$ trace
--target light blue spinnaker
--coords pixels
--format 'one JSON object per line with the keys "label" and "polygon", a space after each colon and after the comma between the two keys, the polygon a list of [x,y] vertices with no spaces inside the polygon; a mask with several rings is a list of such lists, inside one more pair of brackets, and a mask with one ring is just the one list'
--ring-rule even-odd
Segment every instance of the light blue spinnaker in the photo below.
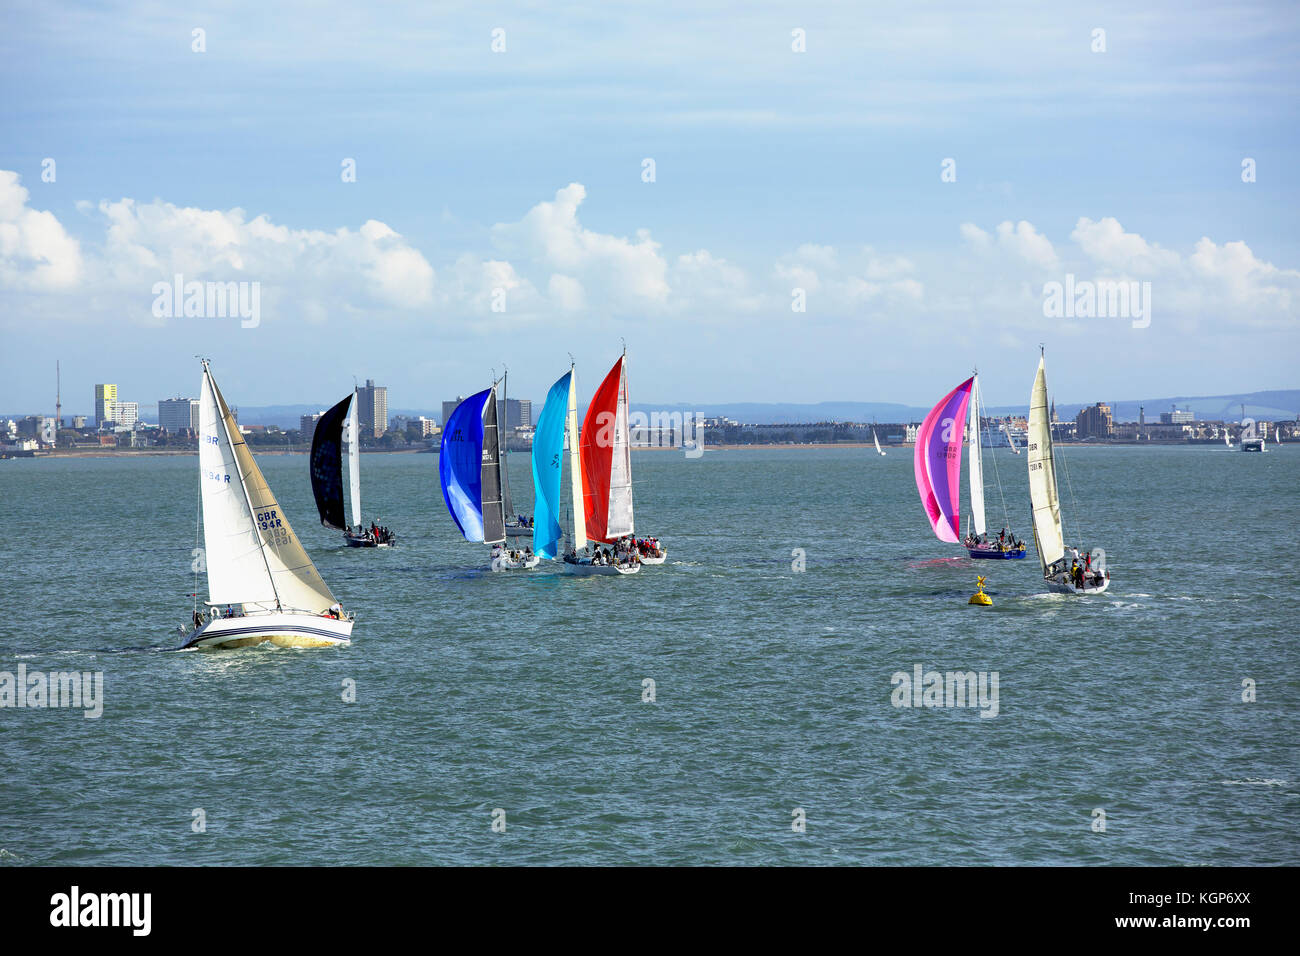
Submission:
{"label": "light blue spinnaker", "polygon": [[468,541],[484,541],[484,526],[482,500],[482,462],[484,433],[483,410],[494,389],[487,389],[462,401],[444,423],[439,460],[441,486],[448,509],[461,532]]}
{"label": "light blue spinnaker", "polygon": [[532,466],[535,489],[534,514],[534,550],[541,558],[555,559],[561,532],[559,517],[565,419],[572,376],[571,371],[560,378],[548,392],[543,409],[536,425],[532,453]]}

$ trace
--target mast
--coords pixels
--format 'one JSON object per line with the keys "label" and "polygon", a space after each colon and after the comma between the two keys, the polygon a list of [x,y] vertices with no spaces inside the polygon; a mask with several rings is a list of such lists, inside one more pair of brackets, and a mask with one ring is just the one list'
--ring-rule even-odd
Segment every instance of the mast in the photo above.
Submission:
{"label": "mast", "polygon": [[57,449],[58,437],[58,432],[61,428],[62,424],[61,409],[61,373],[59,360],[56,360],[56,409],[54,439],[54,444]]}
{"label": "mast", "polygon": [[571,359],[570,380],[567,411],[567,427],[569,443],[570,481],[571,488],[572,546],[575,551],[586,547],[587,535],[580,454],[580,449],[577,414],[576,365]]}
{"label": "mast", "polygon": [[1041,564],[1045,575],[1049,568],[1064,557],[1064,545],[1049,416],[1045,368],[1045,358],[1041,357],[1031,394],[1027,452],[1027,461],[1033,526]]}
{"label": "mast", "polygon": [[[501,466],[504,509],[507,518],[514,513],[509,483],[508,460],[508,450],[510,430],[509,415],[508,393],[507,388],[508,368],[504,368],[502,379],[502,405],[504,409],[504,417],[505,439],[501,441]],[[502,427],[502,423],[498,422],[499,428]]]}

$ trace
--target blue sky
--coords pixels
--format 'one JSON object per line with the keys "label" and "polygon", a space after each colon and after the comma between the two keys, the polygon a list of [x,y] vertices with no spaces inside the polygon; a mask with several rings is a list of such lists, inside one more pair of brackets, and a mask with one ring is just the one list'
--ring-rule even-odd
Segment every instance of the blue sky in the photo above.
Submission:
{"label": "blue sky", "polygon": [[[1289,4],[968,4],[964,3],[788,4],[231,4],[218,6],[6,3],[0,27],[0,409],[40,411],[62,359],[67,410],[88,410],[92,383],[109,380],[142,404],[197,388],[196,352],[208,354],[231,400],[243,405],[333,401],[358,375],[389,384],[392,405],[424,408],[483,386],[492,366],[510,365],[512,392],[540,399],[574,353],[588,395],[627,339],[636,402],[877,400],[929,405],[978,364],[990,405],[1027,401],[1039,341],[1048,346],[1053,389],[1064,402],[1297,387],[1300,305],[1297,73],[1300,17]],[[1042,288],[1067,276],[1151,282],[1151,324],[1045,317]],[[180,272],[186,280],[259,282],[260,320],[155,317],[153,285]],[[343,159],[356,160],[356,182],[341,181]],[[956,182],[940,181],[944,159],[955,159]],[[805,290],[806,312],[791,311],[793,289]],[[1255,160],[1256,182],[1241,181],[1244,158]],[[655,160],[655,182],[642,181],[644,159]],[[55,160],[55,181],[41,181],[45,159]]]}

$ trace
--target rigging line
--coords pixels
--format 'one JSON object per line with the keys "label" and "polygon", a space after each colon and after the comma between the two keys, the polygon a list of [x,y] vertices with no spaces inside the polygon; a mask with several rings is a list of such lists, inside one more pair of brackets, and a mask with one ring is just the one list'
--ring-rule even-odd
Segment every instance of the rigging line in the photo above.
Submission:
{"label": "rigging line", "polygon": [[999,470],[998,472],[996,449],[993,442],[991,429],[986,427],[986,432],[989,436],[991,456],[993,460],[995,475],[1004,514],[1004,523],[1009,530],[1011,526],[1009,516],[1007,510]]}
{"label": "rigging line", "polygon": [[[1066,460],[1062,450],[1058,452],[1053,441],[1053,454],[1054,460],[1059,460],[1066,477],[1071,501],[1071,511],[1075,525],[1076,535],[1076,547],[1082,544],[1082,534],[1079,513]],[[1049,420],[1048,426],[1050,435],[1052,424]],[[1062,529],[1064,534],[1065,522],[1062,518]]]}
{"label": "rigging line", "polygon": [[[196,523],[195,550],[200,552],[204,558],[204,565],[206,570],[206,552],[204,546],[199,543],[202,533],[202,515],[201,492],[203,477],[201,473],[196,488]],[[199,561],[193,561],[194,581],[193,587],[194,593],[193,612],[197,614],[197,595],[199,568]]]}

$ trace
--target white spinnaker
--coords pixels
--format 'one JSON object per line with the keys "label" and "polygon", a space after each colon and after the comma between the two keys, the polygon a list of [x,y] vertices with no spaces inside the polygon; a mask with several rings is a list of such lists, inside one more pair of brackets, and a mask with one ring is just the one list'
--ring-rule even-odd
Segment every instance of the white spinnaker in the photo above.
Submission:
{"label": "white spinnaker", "polygon": [[347,447],[347,456],[349,473],[351,513],[351,527],[359,527],[362,523],[362,516],[360,498],[359,449],[360,443],[360,433],[357,407],[359,399],[355,392],[351,403],[344,430],[344,440]]}
{"label": "white spinnaker", "polygon": [[[207,377],[215,401],[218,419],[218,441],[227,443],[233,458],[234,472],[231,476],[232,494],[242,493],[246,500],[243,515],[261,544],[260,550],[265,574],[270,578],[271,594],[266,596],[262,587],[254,598],[246,595],[213,600],[217,602],[236,600],[246,605],[256,604],[264,607],[322,613],[335,603],[334,598],[295,535],[288,520],[252,456],[217,386],[208,372]],[[211,560],[209,556],[209,577],[211,581]]]}
{"label": "white spinnaker", "polygon": [[620,381],[612,449],[607,530],[607,537],[613,538],[634,534],[633,505],[630,448],[630,428],[628,408],[626,358],[621,359]]}
{"label": "white spinnaker", "polygon": [[275,590],[249,504],[242,487],[240,475],[222,417],[223,402],[219,402],[210,374],[205,369],[200,388],[200,446],[199,457],[205,555],[209,602],[213,604],[275,603]]}
{"label": "white spinnaker", "polygon": [[969,488],[974,530],[976,535],[984,535],[986,528],[986,522],[980,436],[979,385],[978,375],[973,380],[970,403],[969,440],[970,444],[969,465]]}
{"label": "white spinnaker", "polygon": [[1031,395],[1027,445],[1029,485],[1035,533],[1041,562],[1045,568],[1064,557],[1063,536],[1048,413],[1048,401],[1044,361],[1041,357]]}
{"label": "white spinnaker", "polygon": [[573,549],[581,549],[587,547],[587,534],[585,520],[585,511],[580,459],[580,443],[577,414],[576,373],[571,366],[567,411],[567,422],[571,487],[571,498],[574,532]]}

